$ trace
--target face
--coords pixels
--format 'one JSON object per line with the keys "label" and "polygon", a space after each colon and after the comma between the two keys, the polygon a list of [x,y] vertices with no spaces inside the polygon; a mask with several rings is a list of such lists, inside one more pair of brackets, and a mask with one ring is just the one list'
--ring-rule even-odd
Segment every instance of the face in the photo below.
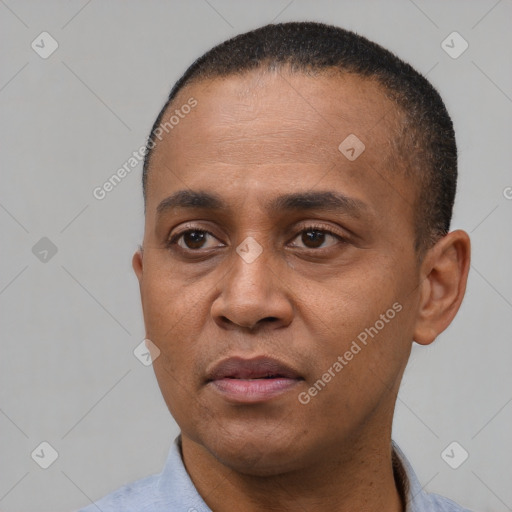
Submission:
{"label": "face", "polygon": [[[256,71],[239,76],[196,83],[183,89],[170,110],[178,109],[193,97],[198,103],[159,143],[154,154],[148,184],[143,254],[133,256],[140,285],[147,336],[161,351],[153,366],[165,400],[185,437],[231,468],[251,474],[270,474],[311,465],[341,448],[389,432],[397,388],[410,352],[417,306],[418,262],[414,247],[413,203],[415,186],[402,174],[399,157],[391,152],[398,119],[394,106],[375,84],[353,75],[329,77]],[[364,144],[350,138],[343,153],[337,147],[352,133]]]}

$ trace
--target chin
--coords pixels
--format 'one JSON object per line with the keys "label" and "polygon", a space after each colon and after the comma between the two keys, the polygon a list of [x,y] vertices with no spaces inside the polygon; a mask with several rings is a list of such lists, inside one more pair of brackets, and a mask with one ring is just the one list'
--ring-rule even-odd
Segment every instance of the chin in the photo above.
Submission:
{"label": "chin", "polygon": [[266,430],[252,429],[246,426],[245,431],[227,429],[209,433],[202,443],[211,454],[224,465],[239,473],[255,476],[272,476],[297,469],[300,465],[301,444],[299,438],[303,432],[294,435],[288,424],[286,433],[270,424]]}
{"label": "chin", "polygon": [[231,450],[220,450],[212,453],[223,465],[238,473],[253,476],[266,477],[271,476],[275,476],[298,469],[299,465],[296,454],[279,451],[274,451],[266,446],[264,450],[260,447],[250,446],[246,446],[241,450],[234,452]]}

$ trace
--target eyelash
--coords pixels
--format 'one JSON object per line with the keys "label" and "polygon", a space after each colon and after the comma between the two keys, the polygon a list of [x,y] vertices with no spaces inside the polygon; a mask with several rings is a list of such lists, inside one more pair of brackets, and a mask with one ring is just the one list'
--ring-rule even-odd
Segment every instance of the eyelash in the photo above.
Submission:
{"label": "eyelash", "polygon": [[[312,224],[304,227],[295,234],[291,240],[295,240],[300,235],[309,231],[318,231],[326,235],[329,235],[337,239],[338,243],[346,243],[347,241],[346,237],[336,233],[322,225]],[[185,235],[192,232],[201,233],[205,233],[217,239],[215,235],[209,231],[204,229],[192,227],[173,235],[167,240],[166,244],[167,248],[172,249],[174,245],[178,245],[178,240]],[[200,252],[202,249],[191,249],[180,247],[181,250],[193,252]],[[306,248],[305,249],[317,251],[325,248],[322,247],[318,248]]]}

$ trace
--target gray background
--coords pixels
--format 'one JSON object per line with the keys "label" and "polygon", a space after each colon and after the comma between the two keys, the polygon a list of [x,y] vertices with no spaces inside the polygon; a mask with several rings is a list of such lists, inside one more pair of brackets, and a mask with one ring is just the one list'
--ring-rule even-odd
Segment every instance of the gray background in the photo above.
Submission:
{"label": "gray background", "polygon": [[[124,483],[160,471],[177,429],[160,395],[151,367],[144,367],[132,354],[144,335],[137,281],[131,271],[131,257],[143,234],[143,208],[140,185],[141,164],[100,202],[91,192],[107,180],[143,143],[171,85],[191,61],[215,44],[235,34],[272,21],[319,20],[352,29],[389,48],[427,75],[442,93],[455,122],[460,152],[460,182],[453,227],[468,230],[473,241],[473,259],[467,296],[455,323],[429,348],[415,347],[398,402],[393,435],[410,459],[425,489],[446,495],[478,511],[512,511],[511,471],[512,375],[510,369],[512,350],[511,201],[511,148],[512,78],[510,58],[512,4],[511,0],[451,1],[230,1],[226,0],[162,1],[28,1],[0,0],[0,75],[1,163],[0,218],[1,232],[0,299],[1,328],[0,387],[0,510],[5,511],[66,511],[86,505]],[[31,452],[44,440],[58,450],[58,459],[45,471],[31,457]],[[469,48],[455,60],[444,51],[440,43],[455,30],[469,43]],[[454,440],[470,454],[458,469],[451,469],[440,454]],[[42,59],[30,45],[45,30],[60,44],[50,58]],[[56,245],[57,253],[41,262],[31,249],[44,236]]]}

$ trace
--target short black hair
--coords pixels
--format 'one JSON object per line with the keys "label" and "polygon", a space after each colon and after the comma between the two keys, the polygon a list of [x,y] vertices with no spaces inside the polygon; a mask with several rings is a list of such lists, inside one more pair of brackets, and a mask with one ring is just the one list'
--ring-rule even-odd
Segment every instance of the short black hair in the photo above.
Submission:
{"label": "short black hair", "polygon": [[457,174],[457,149],[452,121],[438,92],[426,78],[391,52],[362,36],[339,27],[313,22],[291,22],[278,24],[270,24],[232,38],[214,47],[195,61],[174,85],[164,106],[157,117],[148,140],[143,169],[143,193],[145,202],[148,176],[152,153],[156,145],[155,134],[169,105],[186,85],[205,80],[242,74],[257,69],[275,70],[285,68],[294,73],[302,73],[338,71],[355,74],[377,82],[402,115],[399,129],[394,145],[409,174],[414,177],[418,185],[414,210],[416,235],[415,248],[421,251],[429,247],[449,231],[456,188]]}

